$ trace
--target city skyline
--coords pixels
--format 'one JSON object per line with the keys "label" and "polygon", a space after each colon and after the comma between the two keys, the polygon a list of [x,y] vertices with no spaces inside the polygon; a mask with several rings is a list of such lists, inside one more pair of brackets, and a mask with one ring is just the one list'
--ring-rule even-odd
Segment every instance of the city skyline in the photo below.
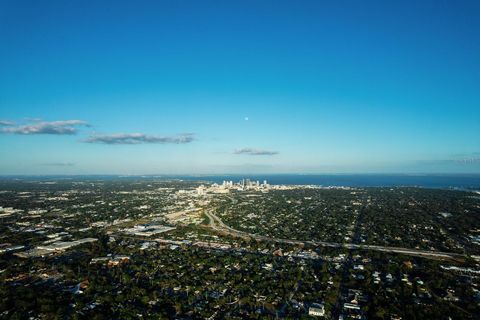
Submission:
{"label": "city skyline", "polygon": [[341,3],[306,1],[299,5],[289,1],[241,2],[144,2],[135,5],[127,2],[105,3],[7,1],[0,3],[0,70],[0,144],[4,151],[0,161],[0,175],[21,174],[181,174],[264,173],[480,173],[480,94],[478,88],[480,74],[479,4],[473,1],[450,2],[426,1],[419,3],[412,1],[386,3],[379,1]]}

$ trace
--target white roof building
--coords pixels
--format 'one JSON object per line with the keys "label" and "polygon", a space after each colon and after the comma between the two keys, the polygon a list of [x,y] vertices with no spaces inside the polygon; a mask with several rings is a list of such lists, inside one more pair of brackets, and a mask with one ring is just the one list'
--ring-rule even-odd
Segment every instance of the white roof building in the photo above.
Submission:
{"label": "white roof building", "polygon": [[325,312],[324,305],[323,303],[313,303],[310,307],[308,313],[309,315],[314,316],[321,317],[325,316]]}

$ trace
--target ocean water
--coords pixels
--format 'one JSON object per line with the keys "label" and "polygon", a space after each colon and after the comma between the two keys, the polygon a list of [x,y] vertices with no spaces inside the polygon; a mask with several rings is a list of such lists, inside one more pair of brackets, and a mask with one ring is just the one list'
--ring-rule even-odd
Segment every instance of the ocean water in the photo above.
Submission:
{"label": "ocean water", "polygon": [[480,175],[398,175],[376,174],[351,174],[299,175],[285,174],[270,175],[223,175],[201,176],[178,176],[178,178],[186,180],[201,180],[221,183],[225,180],[239,181],[243,178],[262,182],[266,180],[271,184],[300,185],[344,186],[355,187],[385,187],[412,186],[430,188],[476,189],[480,189]]}

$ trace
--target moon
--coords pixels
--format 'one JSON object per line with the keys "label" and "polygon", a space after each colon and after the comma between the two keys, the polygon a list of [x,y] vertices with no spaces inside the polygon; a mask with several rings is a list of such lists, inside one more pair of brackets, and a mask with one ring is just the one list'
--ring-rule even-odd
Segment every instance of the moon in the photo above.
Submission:
{"label": "moon", "polygon": [[247,117],[245,117],[244,120],[247,121],[250,119]]}

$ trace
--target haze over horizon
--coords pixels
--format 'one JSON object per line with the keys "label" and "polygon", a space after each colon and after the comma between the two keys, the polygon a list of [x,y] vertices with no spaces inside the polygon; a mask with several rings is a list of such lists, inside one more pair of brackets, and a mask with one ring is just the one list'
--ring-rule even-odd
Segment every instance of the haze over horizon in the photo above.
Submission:
{"label": "haze over horizon", "polygon": [[44,1],[1,1],[0,7],[0,145],[3,151],[0,160],[0,175],[21,174],[123,174],[341,173],[480,173],[480,18],[480,2],[476,1],[301,1],[176,1],[102,2]]}

